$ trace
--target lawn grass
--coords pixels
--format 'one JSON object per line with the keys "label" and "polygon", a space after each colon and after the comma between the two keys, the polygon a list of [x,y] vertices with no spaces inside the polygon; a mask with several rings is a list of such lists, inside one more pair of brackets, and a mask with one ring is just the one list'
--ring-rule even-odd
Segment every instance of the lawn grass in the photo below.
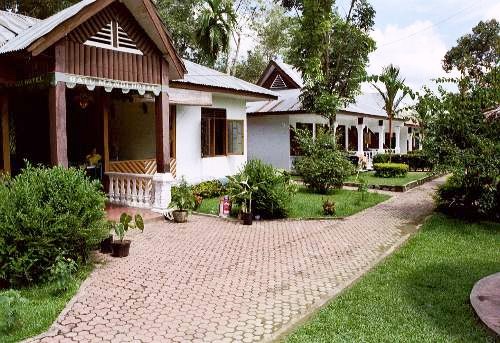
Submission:
{"label": "lawn grass", "polygon": [[457,342],[494,342],[494,340],[478,322],[469,303],[469,294],[475,282],[484,277],[499,271],[500,265],[500,224],[486,223],[474,224],[448,218],[440,214],[435,214],[409,242],[364,277],[350,289],[343,293],[315,315],[312,319],[285,338],[286,342]]}
{"label": "lawn grass", "polygon": [[[52,324],[68,302],[78,290],[81,283],[88,275],[93,268],[90,264],[80,269],[75,278],[70,284],[67,291],[57,295],[53,294],[52,290],[53,288],[51,284],[45,284],[19,289],[20,295],[28,300],[19,306],[18,308],[21,318],[21,325],[8,334],[0,334],[0,342],[3,343],[17,342],[22,340],[45,332]],[[0,294],[5,293],[4,289]]]}
{"label": "lawn grass", "polygon": [[[290,218],[317,218],[324,217],[322,205],[324,200],[329,199],[333,199],[336,205],[336,217],[345,217],[354,214],[388,199],[390,196],[383,194],[369,192],[365,194],[365,199],[361,201],[361,193],[355,191],[342,189],[333,191],[326,195],[312,193],[303,187],[301,187],[295,196],[292,201],[290,213]],[[217,197],[210,199],[204,199],[198,211],[199,213],[218,214],[219,207],[219,201]]]}
{"label": "lawn grass", "polygon": [[[408,172],[406,176],[404,177],[384,178],[375,176],[373,171],[363,172],[358,175],[366,180],[368,185],[391,186],[402,186],[412,181],[419,180],[429,176],[429,172]],[[354,175],[349,177],[347,181],[349,182],[358,183],[357,175]]]}

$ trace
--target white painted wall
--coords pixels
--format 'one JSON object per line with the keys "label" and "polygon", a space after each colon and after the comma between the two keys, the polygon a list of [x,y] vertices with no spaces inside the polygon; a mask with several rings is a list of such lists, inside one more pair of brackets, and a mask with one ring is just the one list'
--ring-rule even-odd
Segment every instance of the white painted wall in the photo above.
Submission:
{"label": "white painted wall", "polygon": [[248,117],[248,144],[249,148],[248,155],[248,159],[259,159],[278,168],[289,170],[290,162],[289,115],[270,115],[268,116]]}
{"label": "white painted wall", "polygon": [[206,180],[216,179],[235,174],[238,170],[242,168],[247,159],[247,148],[248,150],[247,140],[246,101],[241,98],[224,95],[217,95],[213,94],[213,108],[226,108],[227,119],[244,120],[244,155],[233,155],[217,157],[201,157],[201,106],[195,106],[177,105],[176,132],[176,144],[177,178],[180,179],[183,175],[188,182],[194,183]]}

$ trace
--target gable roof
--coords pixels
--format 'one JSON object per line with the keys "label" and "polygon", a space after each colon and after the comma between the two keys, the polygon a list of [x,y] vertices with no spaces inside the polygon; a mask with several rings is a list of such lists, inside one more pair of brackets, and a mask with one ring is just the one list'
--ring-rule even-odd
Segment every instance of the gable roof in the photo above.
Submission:
{"label": "gable roof", "polygon": [[301,88],[304,86],[302,78],[301,73],[292,66],[283,62],[271,60],[259,79],[256,84],[262,86],[267,82],[268,78],[272,76],[274,71],[276,71],[281,75],[282,75],[291,82],[294,88]]}
{"label": "gable roof", "polygon": [[[2,46],[0,42],[0,54],[18,51],[26,49],[36,55],[50,43],[60,39],[75,28],[82,22],[117,0],[83,0],[43,20],[17,15],[19,17],[15,19],[16,23],[21,28],[7,39]],[[175,78],[182,76],[186,70],[180,57],[175,50],[171,39],[163,24],[159,18],[154,6],[150,0],[120,0],[129,10],[139,24],[175,68],[176,73],[171,76]],[[8,12],[2,11],[0,20],[7,21],[5,18],[10,18]]]}
{"label": "gable roof", "polygon": [[232,76],[187,60],[184,61],[187,71],[183,79],[171,80],[170,85],[175,88],[192,88],[197,89],[206,88],[216,92],[220,92],[224,93],[231,92],[235,92],[241,95],[245,95],[250,98],[255,99],[277,99],[277,94],[272,91]]}

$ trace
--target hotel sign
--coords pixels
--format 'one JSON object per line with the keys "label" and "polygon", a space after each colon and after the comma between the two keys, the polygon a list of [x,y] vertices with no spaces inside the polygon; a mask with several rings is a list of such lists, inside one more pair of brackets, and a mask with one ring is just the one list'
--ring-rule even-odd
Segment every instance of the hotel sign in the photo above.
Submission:
{"label": "hotel sign", "polygon": [[90,90],[94,90],[95,87],[103,87],[107,92],[111,92],[114,89],[121,89],[123,93],[127,93],[131,90],[137,91],[140,95],[144,95],[146,92],[150,92],[157,96],[163,91],[166,91],[166,87],[162,87],[162,85],[156,84],[142,83],[108,79],[102,78],[69,74],[55,72],[55,82],[65,82],[68,88],[73,88],[77,85],[84,85]]}

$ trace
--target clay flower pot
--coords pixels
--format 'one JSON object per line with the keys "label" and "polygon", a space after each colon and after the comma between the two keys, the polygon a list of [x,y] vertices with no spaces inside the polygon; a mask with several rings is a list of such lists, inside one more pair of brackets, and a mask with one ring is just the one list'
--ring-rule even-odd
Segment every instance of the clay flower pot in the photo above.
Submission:
{"label": "clay flower pot", "polygon": [[115,257],[126,257],[129,255],[129,251],[131,242],[130,240],[122,240],[124,241],[118,240],[116,240],[112,242],[112,251],[113,249],[112,256]]}
{"label": "clay flower pot", "polygon": [[187,222],[188,212],[186,211],[176,210],[172,212],[173,218],[175,223],[183,223]]}
{"label": "clay flower pot", "polygon": [[113,249],[112,247],[113,239],[113,235],[109,235],[108,238],[104,239],[100,244],[100,252],[105,254],[112,253]]}

